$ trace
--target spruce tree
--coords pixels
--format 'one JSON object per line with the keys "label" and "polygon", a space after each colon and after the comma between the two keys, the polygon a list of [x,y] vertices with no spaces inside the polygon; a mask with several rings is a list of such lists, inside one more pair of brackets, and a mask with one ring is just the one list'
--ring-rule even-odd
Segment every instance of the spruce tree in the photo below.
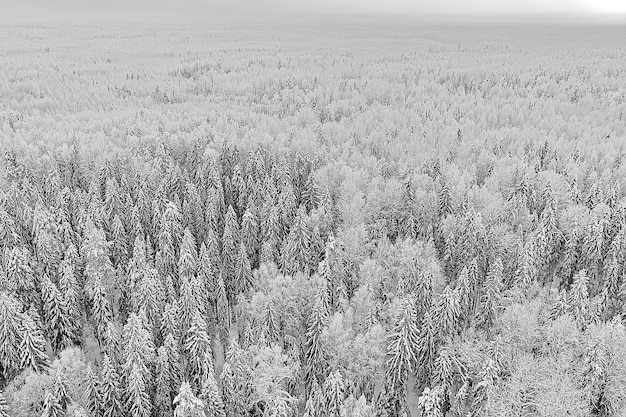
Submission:
{"label": "spruce tree", "polygon": [[345,383],[339,370],[331,373],[325,381],[324,386],[326,405],[327,416],[339,417],[341,414],[341,407],[344,401],[346,388]]}
{"label": "spruce tree", "polygon": [[253,285],[253,278],[252,271],[249,259],[246,250],[245,246],[243,242],[240,243],[239,251],[237,257],[237,293],[248,293],[252,289]]}
{"label": "spruce tree", "polygon": [[186,334],[184,346],[187,355],[189,368],[187,374],[191,377],[191,382],[196,388],[200,388],[203,380],[207,377],[210,372],[213,372],[213,360],[211,344],[211,340],[206,328],[206,324],[200,314],[196,314],[193,319],[190,327]]}
{"label": "spruce tree", "polygon": [[409,375],[414,371],[417,364],[420,335],[418,324],[418,320],[415,308],[415,301],[411,298],[405,298],[402,302],[398,312],[396,314],[393,327],[389,335],[388,355],[387,364],[387,374],[389,379],[393,386],[399,387],[403,387]]}
{"label": "spruce tree", "polygon": [[5,397],[3,392],[0,389],[0,417],[9,417],[9,408]]}
{"label": "spruce tree", "polygon": [[305,355],[304,366],[305,386],[307,387],[307,395],[309,395],[313,386],[322,378],[325,373],[325,361],[321,338],[324,329],[326,325],[327,315],[326,307],[320,295],[315,298],[313,307],[307,319],[307,328],[305,336],[305,340],[304,351]]}
{"label": "spruce tree", "polygon": [[100,409],[103,417],[117,417],[123,415],[122,400],[122,389],[120,381],[120,378],[110,357],[105,353],[103,356],[101,374],[101,381],[99,385]]}
{"label": "spruce tree", "polygon": [[133,417],[147,417],[151,415],[152,409],[152,404],[150,398],[151,387],[153,379],[151,368],[154,358],[155,351],[151,335],[146,329],[142,317],[134,313],[130,315],[127,323],[124,328],[124,337],[123,337],[125,349],[124,362],[122,366],[126,383],[126,389],[125,408],[128,414]]}
{"label": "spruce tree", "polygon": [[86,388],[85,396],[87,403],[87,408],[89,412],[92,417],[102,417],[104,408],[101,394],[100,389],[100,382],[89,364],[86,368],[85,382]]}
{"label": "spruce tree", "polygon": [[226,417],[225,408],[222,398],[218,389],[217,383],[214,376],[212,368],[202,383],[202,391],[201,389],[200,399],[204,401],[207,416],[216,417]]}
{"label": "spruce tree", "polygon": [[174,417],[206,417],[204,410],[204,402],[195,396],[190,384],[185,381],[181,385],[178,393],[174,399],[173,404],[175,408],[174,411]]}
{"label": "spruce tree", "polygon": [[74,333],[77,330],[73,324],[65,301],[55,284],[50,279],[46,274],[41,281],[41,289],[44,308],[44,319],[53,350],[57,352],[65,348],[73,345],[78,338]]}
{"label": "spruce tree", "polygon": [[58,399],[54,397],[53,393],[46,391],[44,396],[42,417],[64,417],[65,414],[59,403]]}
{"label": "spruce tree", "polygon": [[224,272],[224,280],[229,301],[232,303],[237,295],[237,256],[239,248],[239,228],[234,210],[231,205],[228,210],[225,221],[224,231],[222,239],[222,269]]}
{"label": "spruce tree", "polygon": [[283,271],[287,274],[293,274],[296,272],[304,272],[308,275],[310,263],[310,254],[309,250],[310,242],[310,232],[307,225],[307,218],[304,206],[300,206],[288,236],[283,245],[282,254],[282,259]]}
{"label": "spruce tree", "polygon": [[20,355],[20,367],[30,369],[37,373],[47,372],[50,367],[50,362],[46,350],[46,341],[42,334],[31,317],[27,314],[21,314],[21,329],[22,333],[19,347]]}
{"label": "spruce tree", "polygon": [[4,380],[8,380],[15,375],[21,367],[20,344],[22,338],[20,310],[22,308],[18,301],[4,292],[0,294],[0,372]]}
{"label": "spruce tree", "polygon": [[165,338],[163,345],[157,350],[156,385],[156,404],[157,414],[161,416],[168,416],[172,414],[172,407],[173,401],[182,380],[182,371],[180,363],[180,353],[179,344],[172,334],[168,334]]}

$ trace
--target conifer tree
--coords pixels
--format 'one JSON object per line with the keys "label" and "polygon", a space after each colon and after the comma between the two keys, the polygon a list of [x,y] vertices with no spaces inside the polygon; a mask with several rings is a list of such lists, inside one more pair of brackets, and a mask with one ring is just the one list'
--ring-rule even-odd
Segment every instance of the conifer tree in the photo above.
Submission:
{"label": "conifer tree", "polygon": [[106,330],[108,325],[113,319],[113,313],[105,290],[101,284],[99,279],[95,279],[93,284],[90,296],[92,301],[91,306],[92,319],[94,323],[96,337],[101,346],[104,344]]}
{"label": "conifer tree", "polygon": [[331,373],[325,381],[324,386],[326,405],[327,416],[340,417],[341,408],[345,397],[345,392],[346,388],[345,383],[339,370]]}
{"label": "conifer tree", "polygon": [[172,334],[167,334],[163,344],[157,351],[156,386],[156,406],[158,414],[164,416],[171,415],[173,401],[182,380],[182,371],[180,363],[180,352],[178,343]]}
{"label": "conifer tree", "polygon": [[46,391],[44,398],[43,404],[43,408],[42,417],[64,417],[65,414],[58,401],[50,391]]}
{"label": "conifer tree", "polygon": [[46,274],[41,281],[41,285],[42,297],[44,305],[44,319],[53,350],[58,351],[73,345],[78,338],[74,333],[77,329],[73,325],[67,306],[57,287]]}
{"label": "conifer tree", "polygon": [[110,357],[105,353],[103,356],[101,374],[101,381],[99,385],[100,407],[103,417],[117,417],[123,415],[122,400],[122,389],[120,381],[120,378]]}
{"label": "conifer tree", "polygon": [[259,248],[260,240],[259,223],[255,208],[250,206],[248,206],[242,218],[242,223],[241,232],[242,242],[245,246],[248,255],[252,264],[256,266],[257,255]]}
{"label": "conifer tree", "polygon": [[218,291],[218,279],[220,274],[219,265],[214,262],[212,256],[216,256],[219,260],[219,254],[215,255],[211,255],[206,244],[202,242],[199,258],[199,266],[198,277],[206,291],[205,298],[209,304],[207,308],[213,318],[217,316],[216,310]]}
{"label": "conifer tree", "polygon": [[305,368],[304,374],[305,376],[305,383],[308,391],[307,395],[309,395],[314,385],[321,379],[325,372],[325,359],[321,339],[323,331],[326,325],[327,315],[327,311],[321,295],[316,296],[314,304],[310,314],[307,319],[307,330],[305,335],[306,339],[304,348],[305,354],[305,360],[303,364]]}
{"label": "conifer tree", "polygon": [[491,328],[495,321],[501,307],[502,295],[503,265],[501,259],[497,258],[493,263],[486,278],[480,301],[479,322],[485,329]]}
{"label": "conifer tree", "polygon": [[28,368],[37,373],[47,372],[50,367],[50,362],[45,350],[46,348],[46,341],[33,320],[28,314],[21,314],[21,340],[19,348],[20,354],[20,368]]}
{"label": "conifer tree", "polygon": [[150,398],[152,376],[151,367],[154,360],[154,347],[150,333],[146,330],[142,317],[134,313],[130,316],[124,328],[124,341],[125,351],[123,368],[126,384],[126,389],[125,408],[128,414],[133,417],[147,417],[151,415],[152,409],[152,405]]}
{"label": "conifer tree", "polygon": [[72,401],[68,394],[68,384],[67,380],[65,376],[61,371],[57,371],[53,388],[53,395],[57,400],[60,406],[64,413],[67,411],[68,407]]}
{"label": "conifer tree", "polygon": [[266,306],[265,313],[263,319],[263,333],[267,342],[268,342],[270,346],[275,343],[279,343],[280,335],[279,320],[272,300],[268,300]]}
{"label": "conifer tree", "polygon": [[175,408],[174,413],[174,417],[206,417],[204,410],[204,403],[194,395],[192,388],[188,382],[183,382],[181,385],[178,393],[174,399],[173,404]]}
{"label": "conifer tree", "polygon": [[103,403],[100,391],[100,382],[90,366],[87,366],[86,369],[85,381],[86,387],[86,391],[85,395],[87,403],[87,409],[92,417],[103,417]]}
{"label": "conifer tree", "polygon": [[220,417],[226,417],[225,407],[216,382],[212,368],[202,383],[202,388],[200,396],[200,399],[204,401],[207,416]]}
{"label": "conifer tree", "polygon": [[3,392],[0,389],[0,417],[9,417],[9,407],[8,407],[6,399]]}
{"label": "conifer tree", "polygon": [[197,267],[198,259],[195,239],[189,228],[185,229],[180,249],[180,254],[178,264],[178,272],[181,277],[185,277],[188,279],[197,273]]}
{"label": "conifer tree", "polygon": [[580,327],[584,329],[590,320],[591,318],[590,303],[588,289],[588,278],[585,270],[581,270],[575,275],[573,283],[569,293],[568,302],[572,315]]}
{"label": "conifer tree", "polygon": [[399,387],[403,387],[410,373],[414,371],[416,366],[420,336],[414,302],[413,298],[407,298],[403,300],[394,320],[394,325],[389,337],[387,368],[387,372],[389,379],[393,386]]}
{"label": "conifer tree", "polygon": [[187,374],[191,377],[191,382],[196,388],[200,388],[203,380],[207,377],[210,372],[213,372],[213,361],[211,345],[211,340],[206,329],[206,323],[198,313],[193,318],[191,325],[186,334],[185,341],[185,351],[187,354],[189,368]]}
{"label": "conifer tree", "polygon": [[284,243],[282,251],[282,261],[283,269],[286,274],[292,274],[299,271],[305,273],[309,273],[310,257],[309,249],[310,243],[310,233],[306,221],[306,213],[304,206],[300,206],[298,210],[294,221],[288,236]]}
{"label": "conifer tree", "polygon": [[246,293],[252,289],[253,285],[253,278],[252,271],[250,263],[245,246],[241,241],[237,258],[237,283],[238,293]]}
{"label": "conifer tree", "polygon": [[231,205],[226,215],[224,230],[222,241],[222,269],[224,273],[224,280],[229,301],[232,304],[237,295],[237,271],[236,267],[237,263],[237,255],[239,248],[239,228],[234,210]]}
{"label": "conifer tree", "polygon": [[94,286],[98,280],[108,293],[113,294],[113,290],[116,286],[115,271],[108,254],[110,244],[106,241],[104,233],[101,229],[96,228],[93,224],[89,224],[84,237],[81,253],[85,263],[85,278],[86,276],[85,288],[88,294],[92,292]]}

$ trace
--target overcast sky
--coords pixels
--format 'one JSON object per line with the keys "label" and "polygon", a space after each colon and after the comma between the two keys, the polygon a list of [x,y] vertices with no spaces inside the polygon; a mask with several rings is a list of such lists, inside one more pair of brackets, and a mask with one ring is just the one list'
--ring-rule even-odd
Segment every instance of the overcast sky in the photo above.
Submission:
{"label": "overcast sky", "polygon": [[290,13],[353,14],[375,15],[380,14],[399,14],[405,16],[431,14],[448,14],[473,16],[485,14],[534,14],[538,13],[596,15],[594,16],[626,15],[626,0],[219,0],[21,0],[0,0],[0,23],[51,21],[85,21],[103,19],[115,19],[137,21],[159,19],[182,21],[186,20],[199,21],[223,14],[237,14],[245,11],[248,15],[257,13],[272,14]]}

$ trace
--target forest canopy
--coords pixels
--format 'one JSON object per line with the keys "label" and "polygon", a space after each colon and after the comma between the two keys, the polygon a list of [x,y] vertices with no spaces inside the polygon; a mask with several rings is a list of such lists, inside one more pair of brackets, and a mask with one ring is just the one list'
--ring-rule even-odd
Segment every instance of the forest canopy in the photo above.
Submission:
{"label": "forest canopy", "polygon": [[620,416],[626,412],[626,165],[626,50],[616,29],[590,27],[553,36],[543,27],[528,41],[525,31],[468,28],[416,30],[408,28],[298,28],[288,32],[247,29],[230,30],[166,26],[159,28],[3,28],[0,55],[0,328],[0,416],[45,417],[424,416]]}

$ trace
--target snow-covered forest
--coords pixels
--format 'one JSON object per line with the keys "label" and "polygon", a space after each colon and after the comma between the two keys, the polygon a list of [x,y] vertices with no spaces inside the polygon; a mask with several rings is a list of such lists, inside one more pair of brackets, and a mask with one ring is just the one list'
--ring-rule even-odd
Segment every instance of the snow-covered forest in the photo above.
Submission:
{"label": "snow-covered forest", "polygon": [[272,29],[212,27],[5,27],[0,30],[0,409],[1,417],[296,417],[623,416],[626,412],[626,59],[626,33],[622,26],[426,27],[327,24]]}

